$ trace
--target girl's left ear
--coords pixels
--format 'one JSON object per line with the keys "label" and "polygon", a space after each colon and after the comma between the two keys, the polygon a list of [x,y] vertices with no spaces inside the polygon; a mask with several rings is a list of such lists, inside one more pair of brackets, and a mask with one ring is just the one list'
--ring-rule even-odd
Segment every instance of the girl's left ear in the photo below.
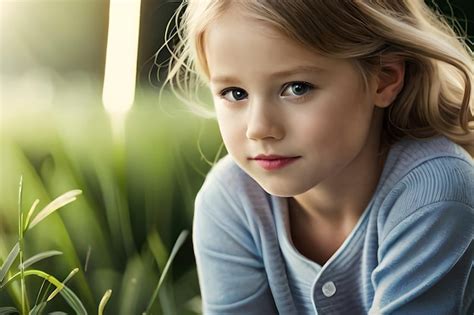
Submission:
{"label": "girl's left ear", "polygon": [[400,58],[387,58],[381,57],[381,66],[376,77],[377,87],[375,94],[374,102],[377,107],[383,108],[387,107],[392,104],[404,86],[405,64],[404,60]]}

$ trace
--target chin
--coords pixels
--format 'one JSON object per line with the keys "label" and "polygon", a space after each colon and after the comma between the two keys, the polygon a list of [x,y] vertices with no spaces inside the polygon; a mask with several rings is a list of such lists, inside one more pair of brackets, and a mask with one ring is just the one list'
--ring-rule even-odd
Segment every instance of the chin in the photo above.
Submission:
{"label": "chin", "polygon": [[310,188],[306,189],[305,187],[299,186],[294,186],[288,183],[267,183],[269,182],[263,183],[264,182],[257,180],[259,179],[255,179],[257,182],[262,188],[265,191],[269,194],[280,197],[291,197],[304,193]]}

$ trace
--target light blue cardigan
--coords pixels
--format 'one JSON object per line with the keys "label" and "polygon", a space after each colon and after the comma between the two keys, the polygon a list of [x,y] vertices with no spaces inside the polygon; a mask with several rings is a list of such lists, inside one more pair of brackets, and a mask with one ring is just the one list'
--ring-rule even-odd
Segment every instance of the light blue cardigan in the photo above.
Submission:
{"label": "light blue cardigan", "polygon": [[474,163],[466,151],[443,136],[427,140],[402,140],[391,148],[375,193],[356,226],[344,243],[325,265],[321,266],[301,255],[292,244],[289,229],[287,199],[269,195],[227,156],[217,163],[208,175],[196,199],[193,229],[193,241],[205,314],[368,314],[474,314],[474,275],[473,268],[474,246]]}

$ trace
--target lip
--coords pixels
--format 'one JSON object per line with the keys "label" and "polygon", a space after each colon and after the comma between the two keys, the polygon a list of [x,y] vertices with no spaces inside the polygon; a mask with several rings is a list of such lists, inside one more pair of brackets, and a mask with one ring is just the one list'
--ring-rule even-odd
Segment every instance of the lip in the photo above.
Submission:
{"label": "lip", "polygon": [[275,155],[259,155],[251,159],[255,161],[258,165],[267,170],[275,170],[280,169],[292,163],[301,157],[299,156],[294,157],[290,157]]}

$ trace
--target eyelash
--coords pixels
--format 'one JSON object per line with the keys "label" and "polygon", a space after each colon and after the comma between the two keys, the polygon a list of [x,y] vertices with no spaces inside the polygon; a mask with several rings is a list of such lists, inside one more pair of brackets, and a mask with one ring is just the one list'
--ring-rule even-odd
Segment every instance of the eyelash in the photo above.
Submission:
{"label": "eyelash", "polygon": [[[308,96],[311,92],[313,90],[316,88],[313,84],[303,81],[295,81],[284,84],[281,90],[280,95],[286,90],[293,85],[300,84],[305,86],[308,90],[306,93],[300,96],[295,95],[295,98],[293,98],[293,101],[298,102],[304,102]],[[230,87],[224,89],[220,92],[218,94],[220,98],[226,101],[231,102],[238,102],[242,100],[229,101],[229,100],[225,98],[225,95],[230,92],[238,90],[243,91],[246,95],[247,93],[246,97],[248,97],[248,93],[243,89],[236,87]]]}

